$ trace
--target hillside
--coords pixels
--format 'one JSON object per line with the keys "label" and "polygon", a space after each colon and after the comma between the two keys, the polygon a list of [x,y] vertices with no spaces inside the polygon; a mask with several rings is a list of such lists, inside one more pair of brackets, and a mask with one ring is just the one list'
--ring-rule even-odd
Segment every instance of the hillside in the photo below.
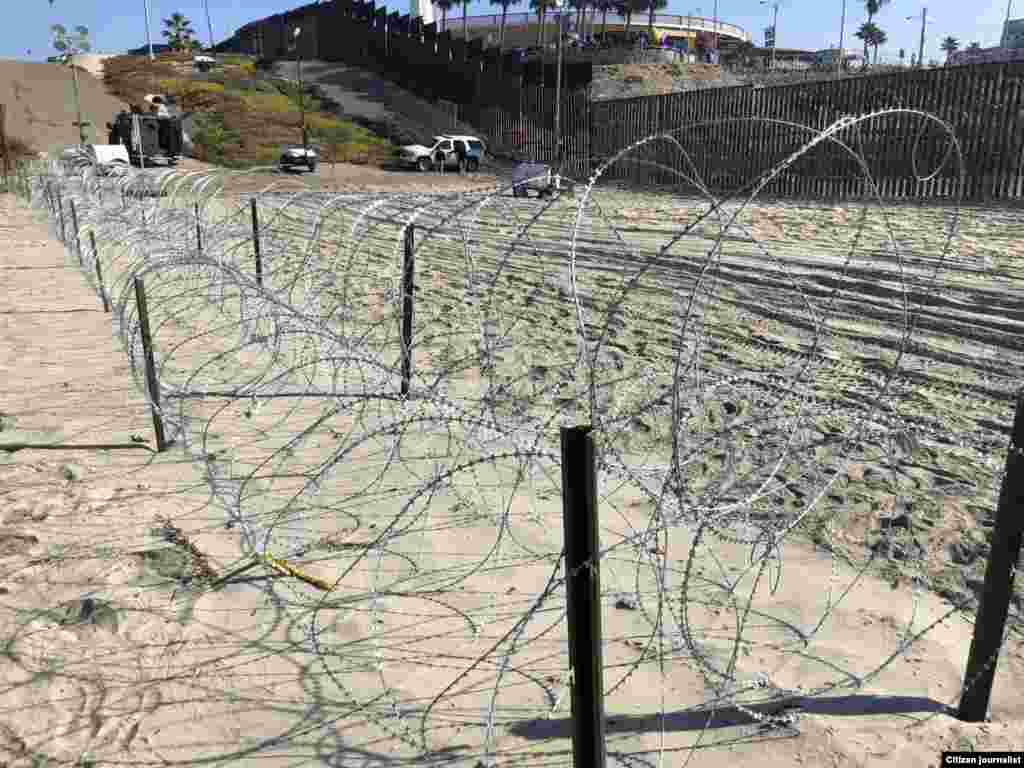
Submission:
{"label": "hillside", "polygon": [[[0,60],[0,102],[7,106],[6,128],[8,136],[23,140],[36,150],[46,152],[78,142],[78,130],[73,124],[76,117],[72,72],[68,67],[58,64],[22,62],[11,60]],[[91,140],[106,141],[106,124],[126,104],[108,93],[101,82],[84,70],[79,70],[79,84],[83,119],[93,124],[86,130]]]}
{"label": "hillside", "polygon": [[591,97],[598,101],[667,94],[713,87],[729,87],[743,84],[743,80],[715,65],[699,64],[660,64],[620,64],[594,67]]}

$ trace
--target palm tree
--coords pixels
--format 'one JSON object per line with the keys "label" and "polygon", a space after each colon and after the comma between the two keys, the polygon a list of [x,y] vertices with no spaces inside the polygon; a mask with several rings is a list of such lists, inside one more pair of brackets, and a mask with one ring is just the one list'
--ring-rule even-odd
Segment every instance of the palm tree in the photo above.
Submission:
{"label": "palm tree", "polygon": [[615,10],[616,8],[615,0],[595,0],[595,10],[600,9],[602,13],[602,42],[607,41],[607,15],[610,10]]}
{"label": "palm tree", "polygon": [[518,4],[521,0],[490,0],[490,4],[496,6],[501,6],[502,10],[499,34],[499,50],[503,50],[504,46],[504,34],[506,23],[507,12],[509,7],[514,4]]}
{"label": "palm tree", "polygon": [[628,41],[629,37],[632,16],[634,12],[643,10],[646,6],[646,0],[617,0],[612,4],[618,13],[626,18],[625,35]]}
{"label": "palm tree", "polygon": [[448,11],[455,5],[455,0],[434,0],[434,4],[441,9],[442,17],[442,22],[441,27],[443,31],[447,30],[446,20]]}
{"label": "palm tree", "polygon": [[877,48],[886,41],[887,37],[885,33],[878,26],[872,22],[864,22],[855,34],[856,37],[864,41],[865,58],[865,62],[868,62],[867,53],[868,47],[874,47],[875,51],[875,62],[877,62]]}
{"label": "palm tree", "polygon": [[[874,16],[878,14],[884,5],[888,4],[889,0],[864,0],[865,4],[865,8],[868,15],[867,23],[872,24]],[[866,63],[868,54],[868,44],[866,40],[864,43],[864,57]]]}
{"label": "palm tree", "polygon": [[959,49],[959,42],[955,37],[947,36],[942,42],[940,47],[942,51],[946,53],[946,62],[949,62],[950,55]]}
{"label": "palm tree", "polygon": [[538,23],[538,28],[537,45],[542,47],[544,40],[544,23],[548,9],[555,9],[557,6],[557,0],[530,0],[530,7],[537,13]]}
{"label": "palm tree", "polygon": [[871,44],[874,49],[873,65],[877,65],[878,49],[880,45],[884,45],[887,41],[887,34],[879,28],[876,28],[877,30],[876,34],[872,37]]}
{"label": "palm tree", "polygon": [[196,34],[194,29],[191,26],[191,22],[179,12],[174,12],[169,19],[164,19],[163,22],[166,29],[162,31],[163,36],[167,38],[169,46],[175,50],[183,50],[192,47],[192,37]]}
{"label": "palm tree", "polygon": [[85,128],[86,124],[82,120],[77,69],[74,65],[72,57],[79,53],[86,52],[92,49],[88,39],[89,32],[88,28],[79,25],[74,28],[74,33],[69,33],[63,25],[55,24],[50,27],[53,38],[53,46],[64,56],[64,62],[70,65],[73,75],[74,93],[80,142],[82,144],[88,143]]}
{"label": "palm tree", "polygon": [[668,4],[668,0],[646,0],[645,4],[649,13],[648,18],[648,33],[650,44],[653,45],[655,40],[654,31],[654,19],[656,10],[660,10],[666,8]]}
{"label": "palm tree", "polygon": [[971,51],[980,50],[981,46],[979,42],[971,42],[968,46],[967,50],[973,50]]}
{"label": "palm tree", "polygon": [[588,3],[588,0],[569,0],[569,6],[576,11],[576,29],[578,33],[580,31],[582,22],[580,16],[584,13]]}

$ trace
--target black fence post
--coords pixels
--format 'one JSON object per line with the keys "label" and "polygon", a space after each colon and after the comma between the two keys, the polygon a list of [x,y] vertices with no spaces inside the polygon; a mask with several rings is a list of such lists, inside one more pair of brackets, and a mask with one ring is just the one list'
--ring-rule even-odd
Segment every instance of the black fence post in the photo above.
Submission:
{"label": "black fence post", "polygon": [[145,368],[146,380],[151,399],[151,407],[158,452],[163,452],[167,447],[163,424],[159,409],[159,387],[156,372],[144,285],[143,278],[135,277],[134,283],[145,362]]}
{"label": "black fence post", "polygon": [[1015,417],[991,542],[991,549],[971,643],[958,715],[958,719],[969,722],[981,722],[986,718],[999,653],[1013,589],[1014,568],[1019,559],[1024,529],[1024,409],[1024,389],[1018,396]]}
{"label": "black fence post", "polygon": [[561,447],[566,584],[573,727],[573,753],[575,768],[605,768],[606,762],[603,696],[603,668],[596,468],[594,443],[590,426],[561,428]]}
{"label": "black fence post", "polygon": [[93,231],[90,229],[89,236],[91,249],[94,256],[96,273],[103,306],[105,312],[109,313],[111,309],[110,303],[105,290],[102,273],[101,265]]}
{"label": "black fence post", "polygon": [[401,319],[401,363],[402,371],[401,394],[405,396],[409,395],[412,372],[412,344],[414,301],[414,253],[415,225],[410,223],[405,229],[402,287],[402,297],[403,301]]}
{"label": "black fence post", "polygon": [[66,245],[66,231],[63,207],[62,197],[58,194],[56,197],[59,216],[60,236],[60,241]]}
{"label": "black fence post", "polygon": [[197,250],[199,254],[202,254],[203,245],[202,244],[202,237],[199,205],[197,201],[194,205],[196,225],[196,234]]}
{"label": "black fence post", "polygon": [[251,201],[251,207],[253,238],[254,251],[255,257],[256,279],[258,285],[262,287],[263,282],[262,277],[262,267],[260,237],[258,216],[256,199],[254,197]]}
{"label": "black fence post", "polygon": [[73,199],[69,201],[74,235],[76,252],[81,266],[83,263],[78,225],[77,210]]}

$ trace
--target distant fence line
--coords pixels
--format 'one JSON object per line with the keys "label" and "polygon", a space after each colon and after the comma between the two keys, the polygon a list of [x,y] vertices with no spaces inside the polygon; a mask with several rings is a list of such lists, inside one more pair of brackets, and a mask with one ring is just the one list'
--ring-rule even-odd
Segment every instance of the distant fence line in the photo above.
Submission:
{"label": "distant fence line", "polygon": [[[921,121],[903,118],[868,124],[858,133],[859,146],[882,197],[943,197],[961,193],[966,200],[1015,199],[1024,195],[1021,176],[1024,153],[1024,61],[1013,61],[909,71],[767,87],[739,86],[599,102],[589,99],[592,63],[567,63],[560,112],[565,171],[582,177],[623,147],[644,136],[709,121],[731,121],[719,128],[692,128],[682,143],[688,159],[664,141],[646,150],[643,166],[616,163],[605,178],[641,184],[671,183],[673,172],[692,165],[712,192],[735,189],[806,141],[806,127],[822,130],[843,115],[859,115],[890,107],[922,110],[952,125],[961,146],[967,174],[962,191],[952,166],[941,164],[949,149],[949,138]],[[480,130],[495,151],[552,162],[558,155],[554,129],[554,65],[549,62],[521,62],[473,40],[468,43],[421,21],[354,0],[337,0],[333,3],[308,5],[249,24],[221,49],[342,62],[375,71],[425,99],[457,103],[459,118]],[[781,174],[769,191],[774,194],[807,197],[855,197],[864,194],[863,171],[841,147],[810,154]],[[783,132],[769,131],[750,116],[802,125],[788,141]],[[288,51],[298,27],[297,50]]]}
{"label": "distant fence line", "polygon": [[[691,125],[678,139],[681,147],[654,141],[644,151],[641,164],[616,163],[603,178],[648,186],[675,183],[678,171],[695,171],[712,192],[734,191],[783,159],[809,138],[807,128],[822,130],[845,115],[861,115],[892,107],[921,110],[953,126],[964,161],[965,176],[961,190],[960,169],[944,161],[952,147],[949,138],[932,122],[900,116],[869,121],[854,136],[879,194],[887,199],[962,197],[966,200],[1003,200],[1024,198],[1024,61],[904,72],[761,88],[748,86],[703,89],[666,95],[591,102],[585,90],[564,94],[561,114],[566,170],[582,177],[624,147],[647,136]],[[550,161],[556,157],[553,89],[529,88],[516,95],[520,103],[496,107],[460,106],[460,117],[479,128],[497,149]],[[796,197],[851,198],[865,195],[864,168],[843,148],[833,144],[809,153],[781,174],[767,191],[771,194]],[[795,124],[789,133],[764,122],[745,120],[754,117]]]}

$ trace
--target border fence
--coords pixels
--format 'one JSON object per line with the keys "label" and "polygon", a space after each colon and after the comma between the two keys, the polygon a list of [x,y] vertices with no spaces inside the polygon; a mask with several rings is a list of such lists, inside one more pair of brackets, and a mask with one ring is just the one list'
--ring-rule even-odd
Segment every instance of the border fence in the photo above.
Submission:
{"label": "border fence", "polygon": [[[768,87],[738,86],[598,102],[589,97],[592,62],[565,63],[561,111],[564,172],[588,177],[593,169],[638,138],[690,126],[673,144],[656,143],[637,162],[616,164],[604,177],[611,181],[648,185],[669,184],[680,169],[698,173],[712,192],[732,192],[751,181],[755,169],[771,168],[808,140],[808,131],[820,131],[842,117],[892,108],[922,110],[952,125],[966,165],[963,180],[942,160],[952,150],[952,140],[932,123],[911,118],[861,124],[857,147],[808,154],[773,181],[767,192],[773,195],[838,199],[875,195],[890,199],[957,196],[964,200],[1019,199],[1024,193],[1024,60],[900,72]],[[478,128],[496,154],[549,162],[559,156],[554,127],[556,74],[552,62],[523,63],[476,40],[466,42],[421,21],[361,2],[338,0],[333,3],[308,5],[251,23],[219,47],[267,56],[313,58],[347,63],[377,72],[425,99],[456,103],[459,118]],[[792,132],[768,130],[767,122],[791,124]],[[867,170],[876,187],[867,190],[861,170]],[[297,27],[303,30],[291,51],[288,46]],[[858,157],[870,157],[870,167],[860,169]]]}

